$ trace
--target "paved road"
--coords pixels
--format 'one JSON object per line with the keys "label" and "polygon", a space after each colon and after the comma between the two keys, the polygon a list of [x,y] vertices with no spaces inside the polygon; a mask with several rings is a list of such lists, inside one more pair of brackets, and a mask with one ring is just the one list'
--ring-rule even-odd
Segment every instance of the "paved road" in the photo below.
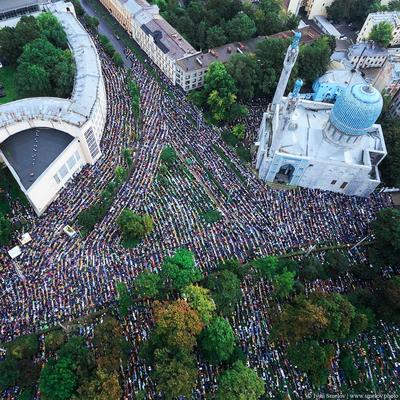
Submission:
{"label": "paved road", "polygon": [[85,0],[81,0],[81,4],[85,11],[88,15],[96,17],[100,21],[99,25],[98,30],[100,34],[106,35],[114,47],[121,55],[123,59],[125,67],[131,67],[131,61],[126,58],[124,52],[124,46],[122,42],[116,38],[112,30],[102,18],[98,14],[91,4]]}

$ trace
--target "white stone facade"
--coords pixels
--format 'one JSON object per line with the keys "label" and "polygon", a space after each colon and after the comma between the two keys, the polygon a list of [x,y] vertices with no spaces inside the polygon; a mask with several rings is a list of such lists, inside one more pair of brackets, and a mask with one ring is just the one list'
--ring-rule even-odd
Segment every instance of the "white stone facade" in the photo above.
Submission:
{"label": "white stone facade", "polygon": [[16,101],[0,106],[0,143],[4,142],[9,137],[22,131],[33,128],[52,128],[69,134],[73,139],[70,143],[26,191],[18,175],[7,160],[7,156],[0,151],[0,157],[10,169],[37,214],[42,214],[69,179],[87,163],[93,164],[101,157],[100,143],[106,120],[106,95],[100,61],[94,44],[85,30],[74,15],[72,4],[60,2],[46,5],[44,9],[52,12],[63,26],[66,32],[69,46],[72,52],[76,66],[76,73],[73,92],[70,99],[48,98],[29,98]]}

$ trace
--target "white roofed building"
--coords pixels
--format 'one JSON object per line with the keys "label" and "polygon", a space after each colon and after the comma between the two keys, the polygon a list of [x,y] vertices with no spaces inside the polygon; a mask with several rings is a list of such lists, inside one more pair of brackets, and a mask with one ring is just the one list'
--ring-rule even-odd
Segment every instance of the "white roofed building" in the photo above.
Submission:
{"label": "white roofed building", "polygon": [[400,11],[391,11],[389,12],[384,12],[370,13],[364,23],[357,37],[357,43],[369,40],[370,35],[374,26],[382,22],[387,22],[391,24],[393,29],[393,38],[389,45],[395,46],[400,44]]}
{"label": "white roofed building", "polygon": [[[75,16],[72,4],[61,2],[53,3],[43,2],[39,6],[39,11],[35,10],[33,16],[40,11],[49,11],[54,14],[65,30],[69,46],[74,58],[76,71],[73,91],[69,99],[47,97],[27,98],[0,105],[0,158],[8,167],[35,210],[40,216],[67,182],[87,163],[95,163],[101,156],[100,143],[106,119],[106,95],[100,61],[95,46],[90,37]],[[8,24],[15,25],[18,19],[13,14],[11,19],[0,21],[0,25]]]}

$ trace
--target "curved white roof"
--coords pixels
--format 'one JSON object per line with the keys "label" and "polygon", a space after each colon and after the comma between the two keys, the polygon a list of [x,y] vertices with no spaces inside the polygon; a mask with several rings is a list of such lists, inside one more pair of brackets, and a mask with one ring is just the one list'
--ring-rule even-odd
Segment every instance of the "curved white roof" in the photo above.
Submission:
{"label": "curved white roof", "polygon": [[88,119],[98,96],[98,92],[102,81],[102,75],[100,62],[96,48],[89,35],[72,13],[65,11],[65,3],[57,3],[46,6],[57,18],[62,25],[67,35],[68,42],[72,52],[76,66],[76,71],[74,87],[72,95],[70,99],[65,99],[49,97],[27,98],[4,104],[0,106],[0,128],[21,121],[35,119],[62,121],[73,125],[80,126],[84,124]]}

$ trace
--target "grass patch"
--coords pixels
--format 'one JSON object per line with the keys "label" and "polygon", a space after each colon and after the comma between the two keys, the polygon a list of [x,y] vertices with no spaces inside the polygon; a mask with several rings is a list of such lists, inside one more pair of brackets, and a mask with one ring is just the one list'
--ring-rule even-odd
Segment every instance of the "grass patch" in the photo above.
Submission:
{"label": "grass patch", "polygon": [[201,217],[208,223],[214,223],[219,221],[222,217],[222,215],[218,210],[210,208],[201,214]]}
{"label": "grass patch", "polygon": [[13,101],[17,99],[17,96],[15,88],[14,80],[16,72],[16,69],[13,67],[7,66],[0,69],[0,83],[3,85],[6,96],[1,98],[0,99],[0,104],[4,104]]}

